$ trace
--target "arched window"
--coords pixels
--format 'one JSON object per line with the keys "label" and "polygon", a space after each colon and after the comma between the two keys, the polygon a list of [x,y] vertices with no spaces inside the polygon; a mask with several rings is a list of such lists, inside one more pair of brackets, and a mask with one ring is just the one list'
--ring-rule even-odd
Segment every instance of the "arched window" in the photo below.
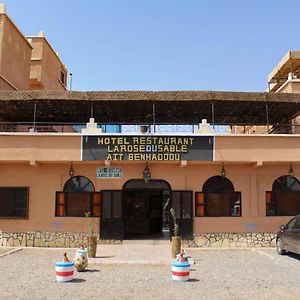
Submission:
{"label": "arched window", "polygon": [[281,176],[274,181],[272,187],[272,192],[266,192],[266,216],[290,216],[295,215],[300,213],[300,184],[298,180],[293,176],[288,175],[286,176]]}
{"label": "arched window", "polygon": [[71,177],[65,184],[63,190],[65,192],[93,192],[95,191],[93,183],[86,177],[82,176],[73,176],[75,177]]}
{"label": "arched window", "polygon": [[272,189],[273,192],[299,192],[300,190],[300,184],[298,180],[295,177],[291,176],[282,176],[278,178],[273,182]]}
{"label": "arched window", "polygon": [[196,192],[195,203],[196,216],[217,217],[231,216],[232,217],[241,216],[241,192],[235,192],[234,187],[231,181],[227,178],[223,176],[213,176],[207,180],[204,184],[201,192]]}
{"label": "arched window", "polygon": [[206,181],[203,186],[202,191],[208,193],[215,193],[234,192],[234,187],[232,183],[228,178],[221,176],[213,176]]}
{"label": "arched window", "polygon": [[82,176],[74,176],[66,181],[63,188],[63,192],[56,192],[56,216],[84,217],[86,213],[90,212],[91,216],[99,216],[100,212],[100,193],[95,192],[94,184],[86,177]]}

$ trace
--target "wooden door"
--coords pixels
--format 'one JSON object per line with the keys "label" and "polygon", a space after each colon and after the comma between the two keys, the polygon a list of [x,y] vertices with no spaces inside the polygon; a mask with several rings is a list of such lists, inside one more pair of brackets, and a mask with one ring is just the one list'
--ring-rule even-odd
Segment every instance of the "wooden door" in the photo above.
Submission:
{"label": "wooden door", "polygon": [[[172,200],[171,207],[175,208],[176,216],[176,221],[179,226],[180,234],[181,238],[184,239],[189,239],[192,237],[193,233],[193,205],[192,207],[193,192],[191,191],[178,191],[174,190],[173,192],[172,190]],[[170,224],[170,234],[173,235],[173,225],[171,221]]]}
{"label": "wooden door", "polygon": [[110,239],[123,240],[124,234],[123,214],[123,210],[122,191],[120,190],[103,190],[99,193],[101,194],[100,227],[100,239]]}

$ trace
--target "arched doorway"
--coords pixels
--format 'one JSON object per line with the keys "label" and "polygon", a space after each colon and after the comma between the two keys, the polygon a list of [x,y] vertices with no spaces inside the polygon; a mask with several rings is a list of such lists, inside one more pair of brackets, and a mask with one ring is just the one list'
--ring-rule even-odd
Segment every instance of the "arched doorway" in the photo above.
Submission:
{"label": "arched doorway", "polygon": [[193,196],[193,192],[189,190],[172,190],[170,184],[164,180],[150,180],[146,182],[142,179],[131,179],[124,183],[122,190],[100,190],[101,197],[100,224],[100,239],[116,239],[120,240],[127,239],[140,239],[155,238],[168,239],[172,234],[173,226],[169,224],[169,216],[170,208],[173,207],[176,212],[176,221],[180,228],[180,234],[182,238],[188,239],[192,236],[193,230],[193,207],[192,202]]}
{"label": "arched doorway", "polygon": [[127,238],[167,237],[169,237],[169,210],[171,202],[171,188],[168,182],[161,180],[150,180],[148,183],[141,179],[131,179],[124,184],[122,189],[123,193],[124,231],[124,237]]}

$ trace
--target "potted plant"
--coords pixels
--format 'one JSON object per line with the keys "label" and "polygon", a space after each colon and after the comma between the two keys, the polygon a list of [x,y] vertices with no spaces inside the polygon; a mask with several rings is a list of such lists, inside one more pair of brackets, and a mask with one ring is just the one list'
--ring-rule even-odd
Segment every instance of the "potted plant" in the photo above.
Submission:
{"label": "potted plant", "polygon": [[97,237],[93,232],[93,222],[90,210],[89,212],[85,213],[85,216],[88,220],[88,235],[87,240],[88,256],[93,258],[96,256],[97,244]]}
{"label": "potted plant", "polygon": [[172,218],[173,230],[173,234],[171,242],[172,248],[172,258],[176,258],[176,255],[180,253],[181,249],[181,239],[179,235],[179,226],[176,221],[176,213],[174,208],[172,208],[171,207],[170,212]]}

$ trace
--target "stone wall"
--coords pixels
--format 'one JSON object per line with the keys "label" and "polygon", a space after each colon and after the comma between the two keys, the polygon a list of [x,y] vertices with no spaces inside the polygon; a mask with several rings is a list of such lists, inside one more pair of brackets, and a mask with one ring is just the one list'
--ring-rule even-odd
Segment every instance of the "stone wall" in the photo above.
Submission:
{"label": "stone wall", "polygon": [[[0,232],[0,246],[31,247],[59,247],[76,248],[80,246],[81,244],[86,245],[87,243],[87,238],[88,234],[84,233],[64,232],[33,231],[31,232],[20,232],[14,233]],[[98,244],[106,244],[104,243],[114,244],[121,243],[120,241],[110,240],[99,240],[99,233],[97,235]]]}
{"label": "stone wall", "polygon": [[[88,234],[84,233],[64,232],[33,231],[32,232],[14,233],[0,232],[0,246],[31,247],[58,247],[77,248],[82,244],[87,245],[87,238]],[[204,233],[206,234],[194,235],[194,240],[189,240],[183,241],[183,247],[212,247],[216,248],[218,247],[231,248],[262,247],[275,247],[276,233]],[[98,244],[121,244],[121,240],[99,240],[99,233],[97,236]]]}
{"label": "stone wall", "polygon": [[259,247],[275,247],[276,243],[276,233],[207,233],[203,234],[195,235],[193,240],[184,241],[183,243],[185,247],[210,247],[215,248],[219,247],[228,248],[236,248]]}

